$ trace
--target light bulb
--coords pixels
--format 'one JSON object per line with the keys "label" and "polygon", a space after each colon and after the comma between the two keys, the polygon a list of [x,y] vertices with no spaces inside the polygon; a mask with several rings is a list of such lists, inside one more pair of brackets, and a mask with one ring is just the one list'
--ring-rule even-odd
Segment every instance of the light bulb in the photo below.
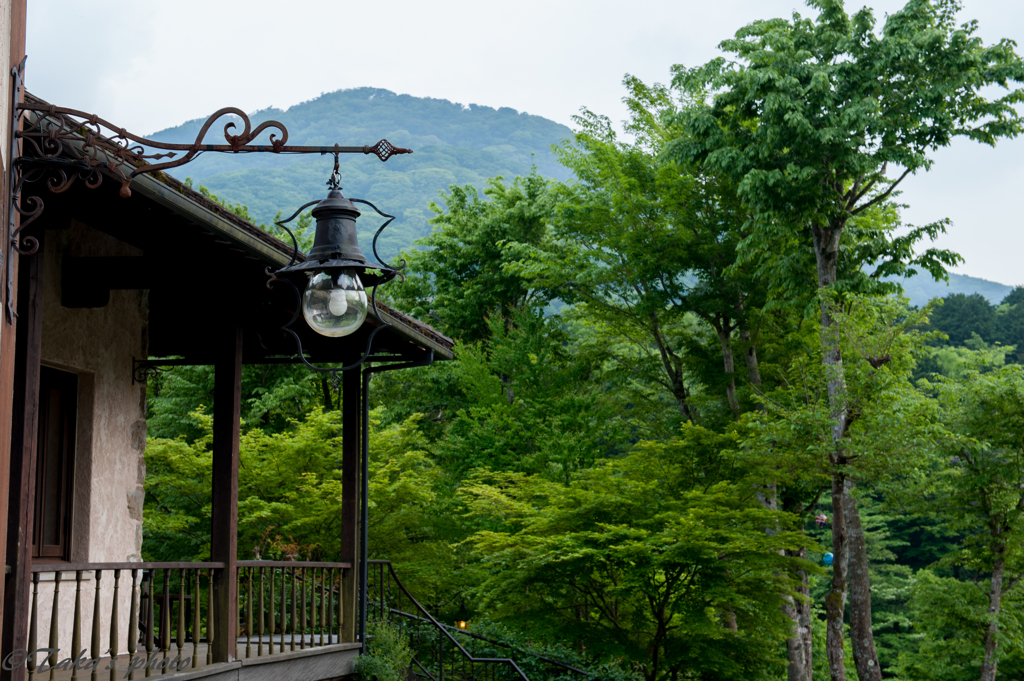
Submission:
{"label": "light bulb", "polygon": [[312,329],[322,335],[332,337],[342,337],[355,332],[365,320],[368,309],[367,295],[357,274],[352,268],[343,270],[320,271],[311,277],[307,285],[303,298],[302,312],[305,319]]}

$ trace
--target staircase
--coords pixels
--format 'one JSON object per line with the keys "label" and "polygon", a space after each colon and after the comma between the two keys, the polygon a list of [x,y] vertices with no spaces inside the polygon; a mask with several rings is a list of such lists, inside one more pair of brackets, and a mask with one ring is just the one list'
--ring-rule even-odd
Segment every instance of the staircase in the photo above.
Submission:
{"label": "staircase", "polygon": [[[386,620],[398,625],[408,636],[413,655],[411,678],[439,681],[531,681],[600,681],[596,677],[587,672],[539,655],[516,650],[507,645],[461,629],[440,623],[413,597],[398,578],[390,561],[369,560],[367,617],[369,621]],[[520,654],[520,664],[508,657],[475,657],[474,650],[501,650]],[[529,677],[523,667],[530,671]]]}

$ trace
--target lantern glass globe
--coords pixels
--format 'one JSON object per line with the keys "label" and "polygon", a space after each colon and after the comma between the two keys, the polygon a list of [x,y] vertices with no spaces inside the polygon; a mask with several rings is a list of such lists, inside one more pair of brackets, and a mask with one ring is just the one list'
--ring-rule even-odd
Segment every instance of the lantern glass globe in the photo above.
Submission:
{"label": "lantern glass globe", "polygon": [[302,312],[306,321],[313,330],[322,335],[330,337],[343,337],[353,333],[364,323],[368,309],[368,299],[362,283],[357,273],[351,268],[331,271],[319,271],[310,278],[303,296]]}

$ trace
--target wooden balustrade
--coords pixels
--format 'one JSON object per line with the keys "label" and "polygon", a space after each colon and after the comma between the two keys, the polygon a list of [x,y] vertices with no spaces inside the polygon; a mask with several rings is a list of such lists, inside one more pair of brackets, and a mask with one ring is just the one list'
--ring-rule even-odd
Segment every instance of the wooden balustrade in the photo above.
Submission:
{"label": "wooden balustrade", "polygon": [[[40,651],[25,660],[29,679],[56,681],[61,670],[70,670],[70,679],[85,681],[145,678],[212,664],[218,621],[227,614],[218,611],[213,591],[218,572],[226,568],[223,562],[187,563],[58,563],[33,565],[28,650]],[[237,657],[258,657],[340,643],[347,604],[342,601],[341,579],[351,567],[349,563],[274,561],[239,561],[236,574],[238,631]],[[40,622],[40,611],[45,612],[52,583],[49,623]]]}
{"label": "wooden balustrade", "polygon": [[[216,571],[225,569],[223,563],[81,563],[32,564],[33,584],[30,616],[28,651],[42,650],[26,660],[29,679],[55,678],[58,672],[69,669],[73,680],[132,679],[152,676],[199,666],[200,646],[208,643],[213,631],[214,614],[211,601],[202,588],[202,582],[209,583]],[[46,596],[48,580],[42,579],[46,573],[54,573],[47,646],[40,646],[38,613],[41,595]],[[69,648],[64,649],[62,626],[66,626],[65,609],[71,613]],[[90,644],[87,650],[82,646],[83,627],[88,627]],[[91,612],[86,614],[84,605],[90,595],[94,598]],[[122,612],[128,607],[126,628],[122,630]]]}
{"label": "wooden balustrade", "polygon": [[325,646],[342,641],[342,629],[346,604],[342,598],[341,580],[346,570],[352,567],[346,563],[280,561],[238,561],[237,577],[238,609],[240,642],[244,642],[244,657],[255,657]]}

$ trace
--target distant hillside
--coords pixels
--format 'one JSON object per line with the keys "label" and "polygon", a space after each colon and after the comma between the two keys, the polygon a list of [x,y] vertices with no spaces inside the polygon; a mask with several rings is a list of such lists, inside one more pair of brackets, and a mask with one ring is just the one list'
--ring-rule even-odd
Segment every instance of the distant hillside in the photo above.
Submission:
{"label": "distant hillside", "polygon": [[914,277],[901,281],[907,295],[913,305],[922,306],[934,298],[941,298],[954,293],[963,293],[968,294],[979,293],[992,303],[997,304],[1009,293],[1013,290],[1012,286],[966,275],[954,274],[949,275],[949,284],[934,281],[931,276],[925,273],[920,273]]}
{"label": "distant hillside", "polygon": [[[396,94],[383,89],[361,88],[333,92],[284,110],[268,109],[251,114],[254,124],[272,119],[282,122],[289,131],[288,143],[306,145],[364,145],[387,139],[396,146],[412,148],[415,154],[393,157],[383,164],[373,156],[349,155],[342,157],[342,182],[346,196],[365,199],[398,218],[382,237],[381,255],[388,258],[429,232],[429,203],[451,184],[473,184],[480,187],[486,178],[498,175],[508,178],[527,173],[534,164],[542,175],[566,180],[568,173],[556,160],[550,146],[571,135],[570,128],[546,119],[505,108],[499,109]],[[170,173],[179,179],[190,177],[227,201],[246,204],[256,220],[269,224],[279,211],[286,216],[306,202],[325,196],[324,184],[332,170],[332,158],[312,156],[280,156],[269,154],[235,155],[210,153]],[[153,134],[153,140],[184,142],[193,141],[205,118]],[[378,219],[365,213],[361,220],[360,240],[366,250]],[[223,124],[209,131],[206,140],[212,142],[223,142]]]}

